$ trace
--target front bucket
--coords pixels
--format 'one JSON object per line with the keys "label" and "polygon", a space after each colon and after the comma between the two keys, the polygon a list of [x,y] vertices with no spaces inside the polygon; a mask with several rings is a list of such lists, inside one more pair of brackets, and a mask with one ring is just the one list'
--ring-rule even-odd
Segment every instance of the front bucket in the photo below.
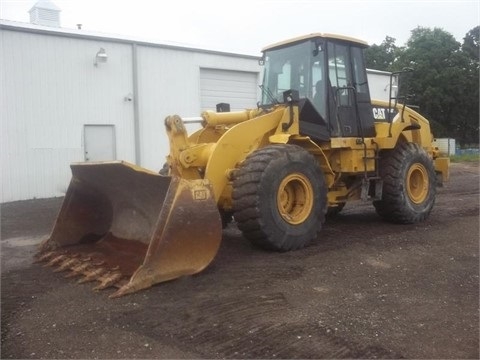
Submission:
{"label": "front bucket", "polygon": [[105,163],[80,163],[72,165],[72,179],[50,237],[41,244],[37,260],[58,267],[56,271],[71,271],[66,277],[83,276],[80,282],[99,281],[98,289],[114,286],[119,288],[114,297],[134,292],[161,282],[200,272],[214,259],[221,241],[221,219],[210,186],[206,180],[185,180],[178,177],[163,176],[124,162],[109,162]]}

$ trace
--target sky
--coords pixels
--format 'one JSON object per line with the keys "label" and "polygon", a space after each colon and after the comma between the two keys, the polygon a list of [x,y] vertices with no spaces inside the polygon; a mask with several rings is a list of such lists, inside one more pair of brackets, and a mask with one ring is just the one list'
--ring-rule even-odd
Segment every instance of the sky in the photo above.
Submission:
{"label": "sky", "polygon": [[[411,35],[411,31],[419,26],[431,28],[438,27],[450,33],[460,42],[468,31],[480,24],[480,0],[325,0],[138,0],[51,0],[60,10],[61,27],[75,29],[77,24],[82,24],[83,31],[125,36],[142,40],[242,54],[259,55],[264,46],[297,36],[316,32],[335,33],[358,38],[372,44],[380,44],[387,35],[396,39],[396,46],[403,46]],[[0,0],[0,19],[24,22],[29,22],[29,11],[38,0]]]}

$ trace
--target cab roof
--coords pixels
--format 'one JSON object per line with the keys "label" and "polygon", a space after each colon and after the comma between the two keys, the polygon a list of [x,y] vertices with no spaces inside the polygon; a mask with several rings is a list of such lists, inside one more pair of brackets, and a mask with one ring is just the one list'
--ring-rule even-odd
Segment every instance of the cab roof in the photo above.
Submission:
{"label": "cab roof", "polygon": [[337,40],[356,44],[362,47],[367,47],[369,46],[367,42],[351,37],[337,34],[325,33],[313,33],[304,35],[292,38],[275,43],[267,46],[262,49],[262,52],[268,50],[283,47],[286,45],[295,43],[311,39],[319,38]]}

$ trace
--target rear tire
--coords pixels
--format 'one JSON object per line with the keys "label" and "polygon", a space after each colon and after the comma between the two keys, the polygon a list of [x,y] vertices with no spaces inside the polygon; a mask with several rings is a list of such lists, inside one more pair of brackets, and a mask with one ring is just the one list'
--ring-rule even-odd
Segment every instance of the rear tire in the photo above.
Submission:
{"label": "rear tire", "polygon": [[268,146],[249,155],[235,175],[233,183],[233,205],[235,221],[245,237],[255,245],[266,249],[280,251],[288,251],[302,248],[315,239],[325,219],[326,205],[326,188],[323,173],[313,156],[301,147],[294,145],[283,144]]}
{"label": "rear tire", "polygon": [[435,201],[436,189],[436,178],[433,162],[423,148],[414,143],[401,143],[394,150],[384,153],[380,160],[380,174],[383,180],[383,185],[382,200],[373,203],[378,214],[383,218],[391,222],[404,224],[415,223],[425,220],[431,212]]}

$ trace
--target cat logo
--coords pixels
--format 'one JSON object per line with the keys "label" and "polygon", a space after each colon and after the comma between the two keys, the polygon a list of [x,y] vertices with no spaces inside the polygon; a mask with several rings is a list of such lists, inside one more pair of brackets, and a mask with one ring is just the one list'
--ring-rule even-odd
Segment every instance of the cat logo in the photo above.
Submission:
{"label": "cat logo", "polygon": [[386,109],[384,108],[373,108],[373,115],[374,119],[379,120],[386,120]]}

